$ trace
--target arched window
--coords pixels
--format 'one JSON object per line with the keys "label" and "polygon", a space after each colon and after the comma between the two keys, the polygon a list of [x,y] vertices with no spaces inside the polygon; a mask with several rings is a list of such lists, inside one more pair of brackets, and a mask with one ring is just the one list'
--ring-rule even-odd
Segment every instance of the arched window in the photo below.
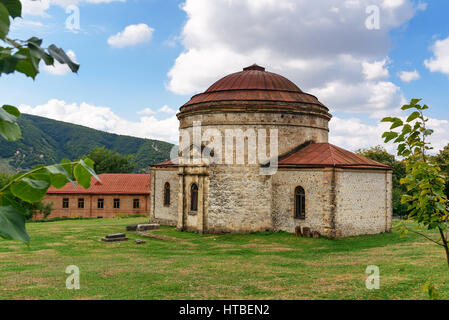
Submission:
{"label": "arched window", "polygon": [[167,183],[165,183],[164,190],[164,206],[170,206],[170,185],[167,181]]}
{"label": "arched window", "polygon": [[302,187],[298,186],[295,190],[295,218],[298,219],[305,219],[306,212],[305,207],[305,191]]}
{"label": "arched window", "polygon": [[198,211],[198,187],[196,184],[192,184],[191,189],[191,211],[195,212]]}

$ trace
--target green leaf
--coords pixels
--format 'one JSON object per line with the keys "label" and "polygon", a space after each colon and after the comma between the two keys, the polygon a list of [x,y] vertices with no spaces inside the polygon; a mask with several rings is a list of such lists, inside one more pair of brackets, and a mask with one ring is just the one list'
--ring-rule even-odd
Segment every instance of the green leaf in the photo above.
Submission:
{"label": "green leaf", "polygon": [[25,75],[34,79],[39,72],[38,68],[38,64],[35,58],[31,56],[28,56],[28,58],[23,60],[21,60],[17,63],[16,67],[16,71],[25,74]]}
{"label": "green leaf", "polygon": [[385,132],[382,137],[385,138],[385,143],[387,143],[392,140],[398,137],[399,134],[396,132]]}
{"label": "green leaf", "polygon": [[1,136],[8,141],[12,142],[17,140],[21,138],[21,132],[20,128],[17,123],[13,123],[6,121],[0,121],[0,136]]}
{"label": "green leaf", "polygon": [[46,169],[50,172],[51,176],[51,185],[58,189],[60,189],[66,185],[69,181],[73,183],[73,181],[71,177],[64,167],[59,164],[55,164],[57,165],[48,166]]}
{"label": "green leaf", "polygon": [[407,122],[410,122],[418,118],[419,116],[420,118],[420,112],[416,111],[414,112],[407,118]]}
{"label": "green leaf", "polygon": [[411,101],[411,105],[414,106],[420,102],[421,101],[423,100],[421,99],[412,99]]}
{"label": "green leaf", "polygon": [[394,122],[394,118],[390,117],[386,117],[382,119],[381,122]]}
{"label": "green leaf", "polygon": [[403,153],[407,146],[407,145],[403,143],[404,144],[400,144],[398,147],[398,153],[401,154]]}
{"label": "green leaf", "polygon": [[98,181],[101,182],[100,178],[97,175],[93,168],[95,163],[91,159],[87,158],[83,160],[80,160],[80,164],[87,170],[88,170],[91,175]]}
{"label": "green leaf", "polygon": [[64,175],[56,174],[58,175],[52,175],[51,178],[51,185],[55,187],[56,189],[60,189],[64,187],[69,181]]}
{"label": "green leaf", "polygon": [[13,116],[17,118],[18,117],[21,115],[20,111],[15,107],[10,105],[4,105],[2,108],[8,113]]}
{"label": "green leaf", "polygon": [[43,41],[42,39],[36,37],[32,37],[27,40],[28,44],[32,43],[33,44],[36,46],[41,46]]}
{"label": "green leaf", "polygon": [[12,73],[16,71],[16,67],[17,63],[21,60],[20,57],[16,56],[9,56],[1,58],[0,59],[0,75],[3,74],[8,74]]}
{"label": "green leaf", "polygon": [[79,64],[77,64],[70,59],[64,51],[63,49],[59,48],[53,44],[48,48],[48,50],[49,54],[55,59],[59,62],[63,64],[67,64],[71,70],[72,72],[77,73],[79,69]]}
{"label": "green leaf", "polygon": [[77,164],[74,169],[74,174],[75,178],[80,185],[87,189],[88,188],[90,187],[91,182],[91,178],[92,176],[88,170],[86,170],[84,166],[80,164]]}
{"label": "green leaf", "polygon": [[5,39],[8,33],[9,33],[10,23],[9,12],[3,3],[0,2],[0,39]]}
{"label": "green leaf", "polygon": [[403,111],[410,109],[414,107],[415,106],[409,105],[403,105],[401,108],[401,110],[405,110]]}
{"label": "green leaf", "polygon": [[36,59],[40,60],[41,58],[45,63],[47,65],[53,65],[54,63],[54,59],[48,54],[45,51],[41,46],[42,40],[35,37],[28,39],[28,47],[32,56]]}
{"label": "green leaf", "polygon": [[27,202],[31,203],[35,203],[41,201],[45,197],[47,189],[50,185],[48,181],[44,180],[38,180],[27,178],[23,178],[17,182],[16,182],[11,185],[10,189],[13,195]]}
{"label": "green leaf", "polygon": [[85,188],[89,188],[91,183],[91,178],[92,176],[96,179],[101,182],[101,181],[93,169],[94,163],[92,160],[87,158],[88,159],[80,160],[80,163],[75,166],[74,171],[74,175],[79,184]]}
{"label": "green leaf", "polygon": [[403,125],[403,121],[401,119],[397,118],[395,118],[393,123],[391,127],[390,126],[390,130],[397,128]]}
{"label": "green leaf", "polygon": [[9,108],[12,106],[2,106],[4,107],[0,108],[0,121],[6,121],[12,123],[16,123],[17,119],[17,115],[16,117],[13,113],[7,111],[9,110],[13,112],[15,112],[11,109]]}
{"label": "green leaf", "polygon": [[0,0],[0,3],[3,3],[7,9],[9,13],[9,14],[12,18],[21,17],[22,9],[22,5],[20,1],[18,0]]}
{"label": "green leaf", "polygon": [[409,124],[405,124],[402,131],[402,134],[407,134],[411,132],[412,130],[411,126]]}
{"label": "green leaf", "polygon": [[405,141],[405,138],[403,134],[402,134],[393,142],[398,143]]}
{"label": "green leaf", "polygon": [[23,214],[12,206],[2,206],[0,209],[0,237],[9,240],[17,240],[22,241],[28,244],[30,242],[30,238],[26,231],[25,224],[25,218]]}

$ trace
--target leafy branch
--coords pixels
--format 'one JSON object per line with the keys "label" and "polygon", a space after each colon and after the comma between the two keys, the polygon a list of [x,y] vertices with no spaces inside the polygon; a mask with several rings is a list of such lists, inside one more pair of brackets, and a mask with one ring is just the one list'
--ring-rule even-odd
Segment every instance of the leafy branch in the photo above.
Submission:
{"label": "leafy branch", "polygon": [[[437,229],[439,232],[440,239],[436,241],[425,235],[416,231],[412,231],[441,246],[444,247],[448,264],[449,266],[449,253],[447,232],[448,228],[447,222],[449,217],[449,204],[445,189],[446,182],[448,178],[441,172],[441,168],[435,163],[433,158],[428,156],[428,152],[433,149],[428,141],[428,137],[432,135],[433,131],[426,126],[429,120],[425,115],[424,111],[430,108],[426,105],[421,106],[419,103],[422,99],[412,99],[410,104],[402,106],[403,111],[411,110],[412,112],[405,121],[396,117],[387,117],[381,121],[391,123],[390,131],[385,132],[382,136],[385,142],[393,141],[397,146],[397,155],[404,158],[406,165],[406,176],[400,180],[400,183],[406,187],[407,192],[402,197],[401,202],[408,205],[408,216],[410,220],[430,230]],[[406,224],[401,224],[398,231],[405,235],[409,230]]]}
{"label": "leafy branch", "polygon": [[[60,189],[68,183],[77,184],[89,189],[92,176],[99,180],[93,168],[95,163],[89,159],[76,161],[63,160],[58,164],[47,166],[37,166],[31,171],[15,175],[5,186],[0,189],[0,237],[7,239],[19,240],[28,244],[30,240],[25,227],[25,203],[34,204],[43,200],[50,186]],[[75,74],[79,69],[79,65],[71,60],[62,49],[53,44],[46,48],[41,47],[43,40],[36,37],[25,40],[11,39],[8,35],[10,30],[11,20],[21,17],[22,5],[19,0],[0,0],[0,44],[4,43],[0,48],[0,75],[18,72],[34,79],[39,72],[39,66],[42,60],[46,65],[54,65],[55,61],[67,65]],[[9,141],[15,141],[21,138],[21,131],[17,121],[21,114],[16,107],[9,105],[3,105],[0,109],[0,136]]]}

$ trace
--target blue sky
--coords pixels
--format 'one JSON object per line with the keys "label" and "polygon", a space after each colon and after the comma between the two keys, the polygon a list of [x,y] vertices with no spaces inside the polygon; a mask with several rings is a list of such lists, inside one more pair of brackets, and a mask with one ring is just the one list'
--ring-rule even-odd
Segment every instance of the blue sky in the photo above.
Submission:
{"label": "blue sky", "polygon": [[[19,105],[22,111],[112,132],[175,142],[177,134],[176,110],[194,94],[204,90],[221,77],[255,62],[265,66],[268,70],[285,75],[304,90],[313,93],[330,108],[334,118],[331,123],[331,142],[351,150],[381,143],[380,134],[384,128],[379,122],[382,115],[399,114],[400,105],[411,98],[422,97],[432,108],[429,114],[435,133],[434,142],[438,149],[449,142],[449,111],[447,107],[449,78],[449,23],[446,16],[449,11],[449,2],[444,0],[415,1],[409,0],[325,0],[318,1],[292,0],[233,0],[128,0],[94,3],[88,0],[45,0],[37,4],[24,0],[24,19],[16,21],[11,35],[16,38],[43,37],[45,46],[54,43],[74,54],[81,67],[78,75],[59,70],[43,70],[35,81],[20,75],[0,77],[1,103]],[[74,32],[67,29],[64,22],[71,15],[65,11],[68,5],[76,5],[80,13],[80,30]],[[379,29],[368,30],[365,23],[369,15],[365,10],[370,4],[379,7]],[[122,46],[113,45],[107,40],[120,32]],[[407,77],[399,77],[402,71],[410,72]]]}

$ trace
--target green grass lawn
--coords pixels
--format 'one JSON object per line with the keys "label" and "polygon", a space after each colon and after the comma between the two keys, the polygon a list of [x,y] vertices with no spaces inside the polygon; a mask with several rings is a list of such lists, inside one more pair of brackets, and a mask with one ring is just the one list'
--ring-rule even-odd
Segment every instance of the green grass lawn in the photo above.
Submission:
{"label": "green grass lawn", "polygon": [[[442,298],[449,299],[449,271],[441,248],[415,235],[411,235],[401,238],[396,234],[387,234],[357,237],[335,240],[298,238],[287,233],[213,236],[178,232],[171,228],[164,228],[154,233],[181,239],[176,241],[154,239],[141,237],[132,232],[127,232],[130,242],[104,243],[98,240],[107,233],[124,232],[126,224],[145,223],[145,218],[121,219],[66,221],[46,223],[29,223],[27,227],[32,239],[31,248],[17,242],[0,240],[0,298],[5,299],[427,299],[427,294],[423,290],[426,280],[433,281]],[[81,289],[76,291],[65,289],[65,268],[70,265],[78,266],[81,273]],[[366,275],[365,270],[368,265],[380,266],[381,290],[367,290],[365,286]],[[135,244],[134,239],[144,239],[148,243],[141,245]]]}

